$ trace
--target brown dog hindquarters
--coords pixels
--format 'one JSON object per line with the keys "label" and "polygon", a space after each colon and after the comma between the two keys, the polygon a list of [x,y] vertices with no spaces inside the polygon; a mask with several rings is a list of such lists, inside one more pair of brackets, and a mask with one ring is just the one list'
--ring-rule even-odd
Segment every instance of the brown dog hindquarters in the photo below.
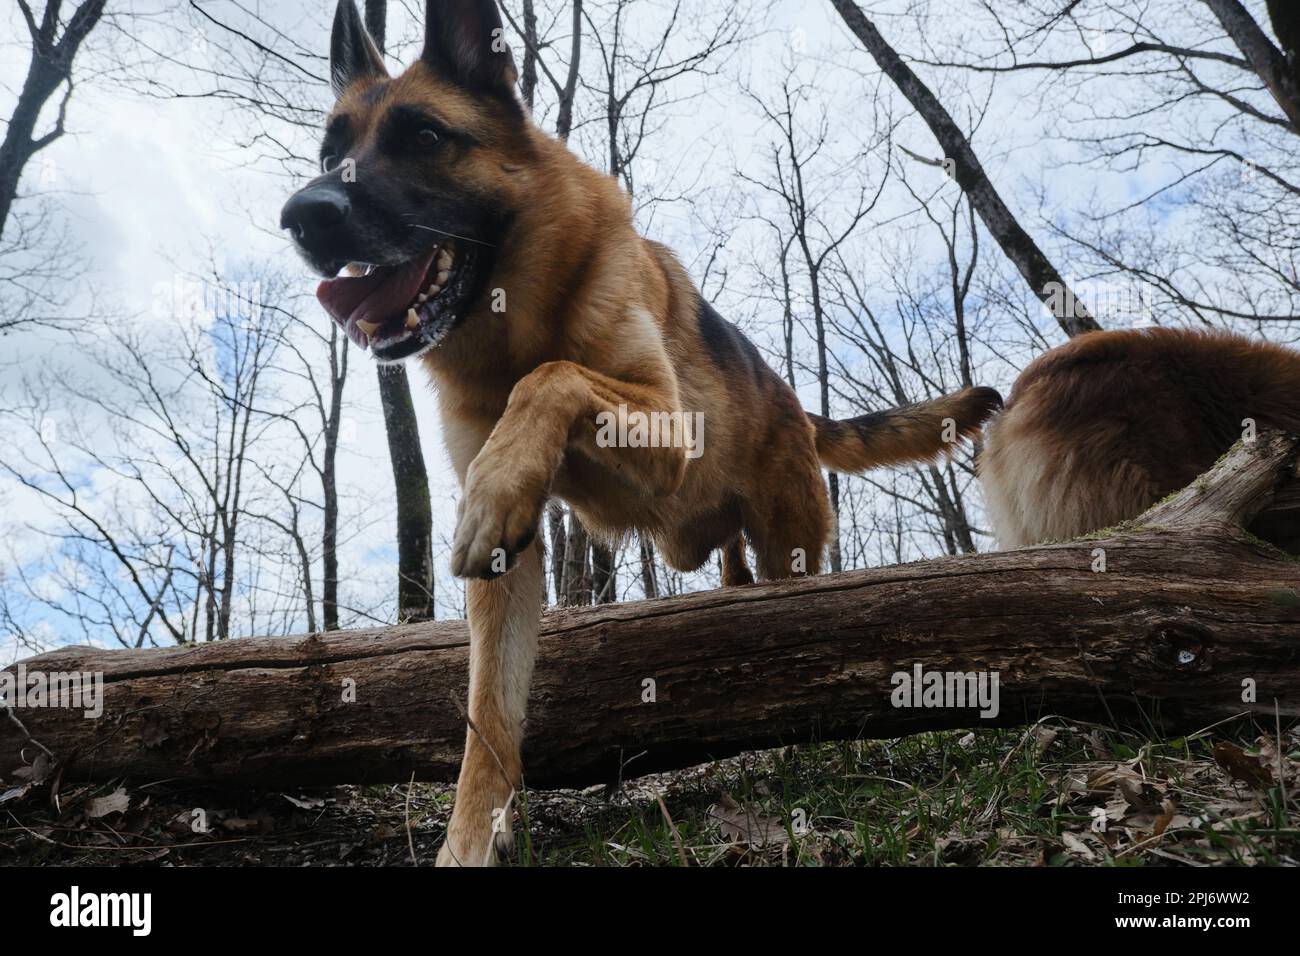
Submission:
{"label": "brown dog hindquarters", "polygon": [[1038,357],[1018,378],[1003,413],[988,426],[979,468],[988,513],[1001,548],[1014,548],[1051,540],[1066,540],[1132,519],[1157,501],[1194,481],[1256,423],[1300,433],[1300,352],[1227,333],[1157,328],[1085,334]]}

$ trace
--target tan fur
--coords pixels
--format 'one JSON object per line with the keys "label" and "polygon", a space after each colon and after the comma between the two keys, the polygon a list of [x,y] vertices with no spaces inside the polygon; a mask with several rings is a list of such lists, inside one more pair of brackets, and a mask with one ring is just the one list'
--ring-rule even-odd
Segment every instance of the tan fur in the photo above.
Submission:
{"label": "tan fur", "polygon": [[1300,432],[1300,352],[1234,335],[1169,329],[1089,333],[1043,354],[1026,368],[1016,383],[1003,413],[988,426],[979,468],[988,514],[1001,548],[1014,548],[1052,540],[1066,540],[1131,519],[1165,496],[1189,484],[1245,433],[1247,419]]}
{"label": "tan fur", "polygon": [[[439,864],[491,863],[494,815],[506,810],[521,779],[520,746],[540,609],[541,559],[537,533],[544,504],[553,495],[567,501],[591,531],[613,537],[635,528],[652,537],[665,561],[681,570],[694,570],[723,548],[725,584],[751,583],[744,540],[754,548],[760,578],[818,573],[832,518],[818,454],[845,471],[932,457],[947,446],[947,419],[955,419],[956,435],[969,435],[991,411],[997,395],[973,389],[926,404],[844,424],[806,417],[794,393],[735,330],[702,326],[700,295],[671,251],[636,234],[628,197],[613,179],[597,173],[527,121],[519,124],[418,64],[375,95],[363,81],[348,91],[334,111],[371,136],[382,111],[397,103],[418,103],[476,139],[437,172],[513,215],[488,285],[505,296],[506,309],[498,313],[484,300],[441,345],[421,358],[436,387],[446,445],[464,490],[450,559],[454,574],[478,579],[499,573],[502,554],[519,561],[507,575],[469,583],[471,649],[468,738],[456,804]],[[703,455],[690,460],[682,447],[602,447],[597,440],[597,414],[625,411],[704,413]]]}

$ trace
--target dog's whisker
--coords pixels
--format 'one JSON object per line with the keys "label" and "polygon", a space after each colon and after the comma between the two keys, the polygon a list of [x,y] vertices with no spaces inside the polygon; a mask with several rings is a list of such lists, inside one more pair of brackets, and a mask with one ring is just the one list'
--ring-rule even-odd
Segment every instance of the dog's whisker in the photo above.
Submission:
{"label": "dog's whisker", "polygon": [[481,240],[461,235],[437,228],[416,223],[411,223],[408,227],[432,231],[453,238],[489,247],[494,247],[494,244]]}

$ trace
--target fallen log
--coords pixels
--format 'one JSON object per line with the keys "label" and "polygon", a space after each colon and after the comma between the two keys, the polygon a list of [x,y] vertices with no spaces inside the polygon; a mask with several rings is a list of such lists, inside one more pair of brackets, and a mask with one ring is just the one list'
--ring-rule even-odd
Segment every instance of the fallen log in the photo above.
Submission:
{"label": "fallen log", "polygon": [[[1242,529],[1273,501],[1295,503],[1297,439],[1269,432],[1237,447],[1196,483],[1129,524],[1079,541],[548,614],[544,620],[524,756],[529,786],[592,784],[776,745],[852,737],[895,737],[924,730],[1031,722],[1046,714],[1113,723],[1136,717],[1179,733],[1247,712],[1300,716],[1300,563]],[[286,638],[250,638],[190,647],[138,651],[67,648],[20,662],[27,677],[79,671],[102,676],[102,715],[91,718],[71,707],[13,707],[0,717],[0,775],[11,777],[47,748],[70,778],[178,779],[218,784],[269,786],[455,778],[463,744],[468,632],[462,622],[436,622]],[[976,683],[948,682],[949,691],[996,688],[996,703],[927,696],[912,686],[920,668],[922,690],[935,688],[929,672],[972,673]]]}

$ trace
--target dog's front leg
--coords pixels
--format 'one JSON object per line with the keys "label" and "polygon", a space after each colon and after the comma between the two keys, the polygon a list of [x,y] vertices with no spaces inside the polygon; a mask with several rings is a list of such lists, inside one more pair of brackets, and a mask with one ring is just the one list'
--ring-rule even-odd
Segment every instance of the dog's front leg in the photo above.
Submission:
{"label": "dog's front leg", "polygon": [[673,493],[682,481],[686,463],[684,448],[663,444],[650,447],[607,446],[596,441],[596,418],[601,414],[676,412],[676,391],[671,385],[622,382],[567,360],[544,363],[515,385],[503,415],[469,466],[464,481],[464,492],[451,557],[451,572],[462,577],[493,578],[507,571],[515,557],[534,539],[553,479],[571,447],[615,474],[637,494],[650,498]]}
{"label": "dog's front leg", "polygon": [[505,852],[511,847],[513,820],[521,777],[521,747],[527,697],[534,663],[541,606],[542,560],[540,541],[533,541],[520,556],[513,573],[492,581],[472,580],[467,585],[470,634],[470,668],[467,743],[458,782],[455,805],[445,841],[437,860],[439,866],[493,865],[498,847]]}
{"label": "dog's front leg", "polygon": [[594,441],[594,416],[620,407],[647,410],[673,409],[672,390],[614,380],[571,362],[558,361],[544,364],[516,384],[503,415],[465,472],[463,494],[451,562],[454,574],[476,578],[467,585],[471,642],[469,728],[455,806],[439,865],[494,863],[494,843],[508,843],[521,773],[520,747],[542,599],[541,542],[535,537],[550,485],[571,444],[652,495],[670,493],[680,484],[686,460],[682,448],[605,447]]}

